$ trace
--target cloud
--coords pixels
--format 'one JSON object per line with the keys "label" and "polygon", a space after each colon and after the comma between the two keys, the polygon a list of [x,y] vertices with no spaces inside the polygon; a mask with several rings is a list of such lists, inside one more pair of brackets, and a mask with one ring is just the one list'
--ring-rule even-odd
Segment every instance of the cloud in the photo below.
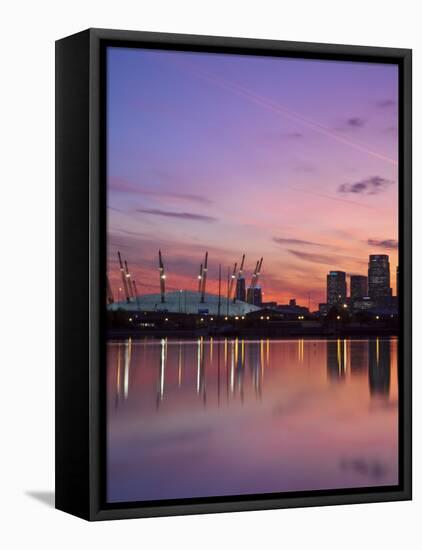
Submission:
{"label": "cloud", "polygon": [[315,263],[330,265],[336,264],[337,259],[335,256],[315,254],[313,253],[309,253],[291,249],[287,249],[289,253],[303,260]]}
{"label": "cloud", "polygon": [[295,140],[296,139],[300,139],[304,137],[304,134],[296,131],[297,132],[287,132],[281,136],[287,139],[291,139]]}
{"label": "cloud", "polygon": [[295,192],[303,193],[309,196],[310,195],[320,197],[338,202],[341,202],[349,204],[353,204],[362,208],[374,210],[374,208],[372,205],[368,205],[361,202],[335,196],[332,196],[328,194],[316,192],[309,188],[301,188],[290,186],[288,188]]}
{"label": "cloud", "polygon": [[[137,282],[140,292],[159,292],[158,265],[158,248],[162,251],[167,274],[166,287],[168,291],[180,290],[180,288],[193,289],[197,288],[197,277],[200,264],[203,260],[205,251],[204,245],[164,238],[154,235],[137,234],[131,231],[120,230],[110,232],[108,236],[108,256],[109,276],[114,282],[115,289],[120,283],[120,275],[117,254],[118,249],[128,263],[134,278]],[[229,265],[233,259],[233,252],[225,249],[208,246],[209,258],[209,270],[208,285],[212,292],[218,291],[218,264]]]}
{"label": "cloud", "polygon": [[180,212],[168,211],[156,209],[138,209],[137,212],[152,215],[167,217],[171,217],[179,219],[198,221],[213,222],[217,220],[217,218],[205,215],[198,214],[185,212]]}
{"label": "cloud", "polygon": [[332,266],[339,265],[345,261],[349,262],[353,262],[361,264],[365,263],[361,258],[357,258],[339,255],[329,255],[305,252],[293,249],[288,249],[288,252],[302,260],[313,263],[328,265]]}
{"label": "cloud", "polygon": [[396,105],[396,101],[391,99],[383,99],[385,100],[380,100],[376,103],[377,107],[382,108],[387,108],[392,107]]}
{"label": "cloud", "polygon": [[368,239],[367,241],[368,245],[383,248],[389,250],[393,250],[398,249],[398,241],[394,239],[386,239],[382,240],[374,239]]}
{"label": "cloud", "polygon": [[[122,242],[123,246],[130,247],[135,251],[135,256],[139,258],[139,251],[141,248],[147,257],[150,253],[155,256],[158,252],[158,247],[162,250],[171,250],[172,254],[183,254],[189,251],[194,256],[199,253],[202,259],[204,252],[204,244],[201,242],[187,242],[178,239],[174,236],[166,237],[159,237],[154,232],[148,233],[115,228],[117,229],[108,233],[108,243],[118,247],[117,243]],[[219,261],[232,263],[233,255],[233,251],[225,248],[214,246],[208,244],[207,249],[211,255],[219,257]]]}
{"label": "cloud", "polygon": [[351,128],[359,128],[363,127],[366,123],[367,122],[363,119],[359,117],[352,117],[346,120],[346,125]]}
{"label": "cloud", "polygon": [[121,193],[128,193],[137,194],[145,196],[159,197],[189,201],[201,204],[212,204],[211,200],[205,196],[187,193],[182,193],[170,191],[159,187],[149,187],[142,185],[134,184],[118,178],[110,178],[108,185],[109,190]]}
{"label": "cloud", "polygon": [[384,178],[380,176],[372,176],[372,177],[352,183],[342,184],[338,187],[337,191],[344,194],[348,193],[374,195],[379,193],[387,189],[393,182]]}
{"label": "cloud", "polygon": [[285,238],[273,237],[273,241],[278,244],[291,244],[300,245],[321,246],[325,246],[324,244],[311,241],[304,240],[292,238]]}

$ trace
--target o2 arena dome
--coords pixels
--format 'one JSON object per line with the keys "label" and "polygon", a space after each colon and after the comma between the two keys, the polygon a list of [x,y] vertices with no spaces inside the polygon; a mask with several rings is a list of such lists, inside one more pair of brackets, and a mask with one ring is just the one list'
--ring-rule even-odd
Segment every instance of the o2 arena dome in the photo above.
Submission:
{"label": "o2 arena dome", "polygon": [[[202,314],[217,315],[219,298],[218,295],[208,294],[203,295],[205,300],[201,301],[201,293],[188,290],[179,290],[181,291],[166,292],[165,297],[165,302],[161,303],[161,294],[149,294],[137,296],[137,298],[131,298],[129,303],[126,301],[115,302],[107,306],[109,311],[116,311],[120,309],[137,312],[141,311],[152,312],[164,312],[186,314]],[[260,309],[259,307],[242,301],[229,299],[229,315],[243,315]],[[227,315],[227,297],[221,295],[220,302],[220,315]]]}

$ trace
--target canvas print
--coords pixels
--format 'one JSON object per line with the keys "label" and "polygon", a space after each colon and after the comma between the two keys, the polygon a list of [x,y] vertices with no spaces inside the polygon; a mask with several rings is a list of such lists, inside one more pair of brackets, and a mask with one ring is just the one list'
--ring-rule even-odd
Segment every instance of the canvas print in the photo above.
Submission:
{"label": "canvas print", "polygon": [[110,504],[275,494],[279,496],[313,492],[395,487],[399,484],[398,389],[399,306],[398,217],[398,66],[394,64],[111,47],[106,50],[107,287],[104,299],[107,324],[106,497]]}

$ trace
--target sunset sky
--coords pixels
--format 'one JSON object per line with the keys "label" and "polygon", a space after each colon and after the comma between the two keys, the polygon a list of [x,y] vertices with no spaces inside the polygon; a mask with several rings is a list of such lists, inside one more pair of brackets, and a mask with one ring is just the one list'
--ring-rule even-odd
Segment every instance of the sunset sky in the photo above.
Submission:
{"label": "sunset sky", "polygon": [[158,251],[161,247],[166,269],[168,290],[197,289],[197,274],[206,249],[210,252],[207,291],[216,293],[219,262],[225,272],[246,253],[245,272],[248,284],[257,260],[264,256],[261,279],[264,301],[275,300],[284,304],[290,297],[307,306],[309,292],[311,308],[325,301],[326,272],[335,268],[351,274],[366,274],[369,253],[387,253],[390,257],[393,293],[397,260],[398,218],[398,137],[397,133],[398,69],[395,65],[143,50],[139,49],[108,48],[107,118],[108,226],[108,271],[116,299],[120,282],[117,261],[117,249],[127,261],[141,293],[159,292]]}

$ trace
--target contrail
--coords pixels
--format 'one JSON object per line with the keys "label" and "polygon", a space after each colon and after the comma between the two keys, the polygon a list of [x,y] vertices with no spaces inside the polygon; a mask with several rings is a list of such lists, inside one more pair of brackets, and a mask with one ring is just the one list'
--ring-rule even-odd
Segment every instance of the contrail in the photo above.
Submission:
{"label": "contrail", "polygon": [[304,189],[296,188],[298,187],[289,186],[289,190],[290,189],[294,191],[303,193],[310,194],[324,198],[354,205],[372,210],[378,210],[376,207],[348,199],[344,199],[326,194],[318,192],[312,190]]}
{"label": "contrail", "polygon": [[300,114],[268,98],[250,90],[241,85],[233,83],[192,66],[187,67],[187,62],[182,62],[183,66],[198,76],[240,96],[250,100],[259,105],[274,112],[279,115],[292,119],[312,129],[337,141],[381,160],[395,166],[399,165],[397,161],[372,149],[360,142],[343,136],[326,127],[320,123],[307,118]]}

